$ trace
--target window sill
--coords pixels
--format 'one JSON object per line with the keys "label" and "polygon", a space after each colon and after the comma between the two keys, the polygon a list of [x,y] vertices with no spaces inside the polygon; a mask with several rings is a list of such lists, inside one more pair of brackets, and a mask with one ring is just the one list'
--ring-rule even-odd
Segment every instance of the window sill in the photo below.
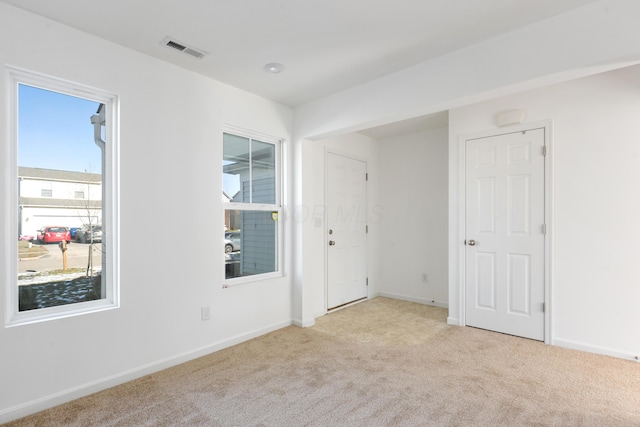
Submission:
{"label": "window sill", "polygon": [[11,318],[6,323],[6,327],[11,327],[31,324],[60,319],[98,312],[115,309],[119,308],[119,304],[104,299],[95,301],[77,303],[77,304],[58,306],[18,312],[13,314]]}
{"label": "window sill", "polygon": [[284,273],[278,271],[277,272],[255,275],[225,279],[222,286],[223,289],[256,282],[262,282],[270,280],[284,277]]}

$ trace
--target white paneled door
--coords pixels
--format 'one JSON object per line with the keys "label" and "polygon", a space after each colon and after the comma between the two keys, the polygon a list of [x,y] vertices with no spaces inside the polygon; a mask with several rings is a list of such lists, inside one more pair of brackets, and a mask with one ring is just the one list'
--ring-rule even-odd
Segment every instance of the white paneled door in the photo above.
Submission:
{"label": "white paneled door", "polygon": [[465,316],[467,325],[538,340],[544,340],[544,245],[545,221],[544,208],[545,129],[535,129],[466,141],[466,160],[465,289]]}
{"label": "white paneled door", "polygon": [[326,175],[327,179],[326,185],[327,225],[326,231],[327,257],[327,310],[367,297],[367,253],[366,168],[366,163],[361,161],[331,153],[327,153]]}

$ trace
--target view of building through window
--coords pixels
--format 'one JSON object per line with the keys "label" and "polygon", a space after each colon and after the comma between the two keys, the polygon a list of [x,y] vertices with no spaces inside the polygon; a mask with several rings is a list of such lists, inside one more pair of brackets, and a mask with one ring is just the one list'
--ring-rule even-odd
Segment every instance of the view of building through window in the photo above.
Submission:
{"label": "view of building through window", "polygon": [[18,208],[18,298],[19,312],[106,298],[101,276],[104,263],[102,224],[103,208],[103,177],[104,139],[96,136],[96,126],[100,127],[97,134],[102,136],[104,121],[103,103],[68,95],[24,84],[18,84],[17,100]]}
{"label": "view of building through window", "polygon": [[225,238],[224,242],[226,279],[275,272],[279,270],[278,251],[278,223],[280,211],[278,158],[279,141],[264,141],[224,132],[223,141],[223,203],[228,203],[225,213]]}

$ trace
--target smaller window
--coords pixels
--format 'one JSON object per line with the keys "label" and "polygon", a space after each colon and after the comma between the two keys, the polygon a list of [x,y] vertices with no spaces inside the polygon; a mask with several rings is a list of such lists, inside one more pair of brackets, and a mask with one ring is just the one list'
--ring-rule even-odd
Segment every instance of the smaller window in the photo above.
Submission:
{"label": "smaller window", "polygon": [[279,161],[280,141],[264,137],[254,138],[244,135],[224,133],[223,138],[223,200],[225,204],[225,279],[231,279],[275,273],[280,270],[280,256],[281,232],[278,222],[282,207],[280,203],[280,179]]}
{"label": "smaller window", "polygon": [[52,197],[52,190],[50,189],[42,189],[41,192],[41,197]]}
{"label": "smaller window", "polygon": [[75,191],[75,193],[74,197],[77,199],[84,199],[85,197],[84,191]]}

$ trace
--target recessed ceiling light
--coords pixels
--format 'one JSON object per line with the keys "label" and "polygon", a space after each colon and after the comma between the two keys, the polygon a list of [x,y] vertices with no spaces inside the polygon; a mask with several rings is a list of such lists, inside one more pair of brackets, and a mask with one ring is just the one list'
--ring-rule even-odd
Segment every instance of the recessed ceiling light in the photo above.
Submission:
{"label": "recessed ceiling light", "polygon": [[263,68],[265,72],[276,74],[281,73],[285,69],[284,65],[283,65],[279,63],[268,63],[270,64],[266,64]]}

